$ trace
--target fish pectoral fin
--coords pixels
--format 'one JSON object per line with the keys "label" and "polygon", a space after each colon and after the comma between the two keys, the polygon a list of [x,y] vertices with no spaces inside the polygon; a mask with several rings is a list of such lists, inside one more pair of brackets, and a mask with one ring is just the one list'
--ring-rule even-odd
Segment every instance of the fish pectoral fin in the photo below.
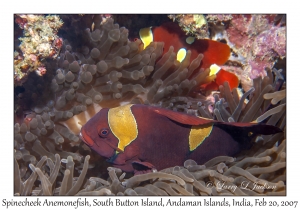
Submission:
{"label": "fish pectoral fin", "polygon": [[152,171],[156,170],[154,166],[153,164],[152,166],[152,164],[148,162],[134,161],[133,160],[132,165],[134,169],[134,173],[135,175],[149,173],[154,172]]}

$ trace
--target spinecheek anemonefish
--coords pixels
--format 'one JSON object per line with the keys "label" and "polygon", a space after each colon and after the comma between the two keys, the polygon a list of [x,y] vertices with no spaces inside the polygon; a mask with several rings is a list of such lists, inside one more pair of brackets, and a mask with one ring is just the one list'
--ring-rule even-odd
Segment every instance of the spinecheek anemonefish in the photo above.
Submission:
{"label": "spinecheek anemonefish", "polygon": [[251,140],[258,134],[268,135],[280,132],[282,131],[275,126],[252,123],[227,123],[194,116],[165,109],[144,105],[137,105],[130,104],[110,109],[106,108],[101,110],[82,127],[80,135],[82,140],[92,149],[105,158],[116,167],[121,169],[126,172],[143,173],[183,164],[186,159],[194,159],[198,164],[202,164],[217,156],[233,156],[243,149],[251,147]]}

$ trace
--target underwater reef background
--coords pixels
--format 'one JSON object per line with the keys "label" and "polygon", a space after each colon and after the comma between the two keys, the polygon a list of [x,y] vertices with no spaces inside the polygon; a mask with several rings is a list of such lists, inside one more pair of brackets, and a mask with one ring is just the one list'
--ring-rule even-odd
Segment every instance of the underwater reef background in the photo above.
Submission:
{"label": "underwater reef background", "polygon": [[[137,15],[15,15],[14,20],[15,37],[14,52],[14,195],[262,195],[286,195],[286,62],[286,26],[285,15]],[[126,103],[143,104],[162,107],[176,111],[226,122],[249,122],[256,121],[279,127],[284,133],[266,136],[259,136],[254,140],[252,148],[234,157],[219,156],[201,165],[190,159],[179,165],[158,172],[134,176],[112,167],[102,158],[83,143],[78,136],[81,126],[103,107],[115,107]],[[165,34],[166,42],[153,42],[144,49],[144,45],[139,36],[139,29],[151,26],[160,26],[166,24],[174,24],[183,29],[183,34],[204,40],[213,40],[221,46],[228,46],[229,53],[224,62],[217,63],[222,70],[234,74],[239,80],[238,86],[231,88],[232,80],[226,77],[216,89],[210,89],[208,85],[218,80],[218,73],[211,75],[211,66],[208,50],[194,56],[194,48],[191,43],[184,59],[180,63],[176,58],[175,44],[178,40],[173,40]],[[237,185],[249,183],[247,188],[252,189],[255,184],[262,186],[253,191],[245,189],[219,189],[218,184]],[[208,181],[213,186],[207,187]]]}

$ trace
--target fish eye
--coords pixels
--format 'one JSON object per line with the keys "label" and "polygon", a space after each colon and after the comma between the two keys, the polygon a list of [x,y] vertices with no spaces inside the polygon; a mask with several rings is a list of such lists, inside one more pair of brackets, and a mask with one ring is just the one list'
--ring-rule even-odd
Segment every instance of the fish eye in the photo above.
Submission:
{"label": "fish eye", "polygon": [[103,129],[101,129],[99,133],[99,134],[101,137],[105,137],[109,134],[109,130],[105,128]]}

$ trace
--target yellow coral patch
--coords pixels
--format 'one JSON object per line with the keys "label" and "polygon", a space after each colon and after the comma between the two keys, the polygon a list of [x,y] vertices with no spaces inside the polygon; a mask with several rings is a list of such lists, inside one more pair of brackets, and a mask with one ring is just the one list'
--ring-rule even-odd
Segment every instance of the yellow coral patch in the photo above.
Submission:
{"label": "yellow coral patch", "polygon": [[135,140],[138,134],[137,124],[134,116],[131,111],[131,106],[134,104],[129,104],[127,105],[118,107],[110,109],[108,113],[108,123],[110,128],[112,132],[118,139],[119,140],[118,147],[120,150],[124,151],[125,147],[129,145],[133,140]]}
{"label": "yellow coral patch", "polygon": [[140,38],[144,45],[144,50],[152,41],[153,43],[153,34],[151,28],[152,27],[150,27],[146,28],[140,29],[139,34]]}
{"label": "yellow coral patch", "polygon": [[182,48],[178,50],[180,51],[177,52],[177,60],[180,62],[182,62],[186,56],[186,49]]}
{"label": "yellow coral patch", "polygon": [[197,27],[201,28],[202,26],[207,24],[207,22],[204,15],[194,15],[194,21],[196,22],[197,26]]}
{"label": "yellow coral patch", "polygon": [[190,129],[189,140],[189,145],[190,151],[192,151],[196,149],[210,134],[213,128],[213,124],[211,123],[204,125],[192,126],[191,131]]}

